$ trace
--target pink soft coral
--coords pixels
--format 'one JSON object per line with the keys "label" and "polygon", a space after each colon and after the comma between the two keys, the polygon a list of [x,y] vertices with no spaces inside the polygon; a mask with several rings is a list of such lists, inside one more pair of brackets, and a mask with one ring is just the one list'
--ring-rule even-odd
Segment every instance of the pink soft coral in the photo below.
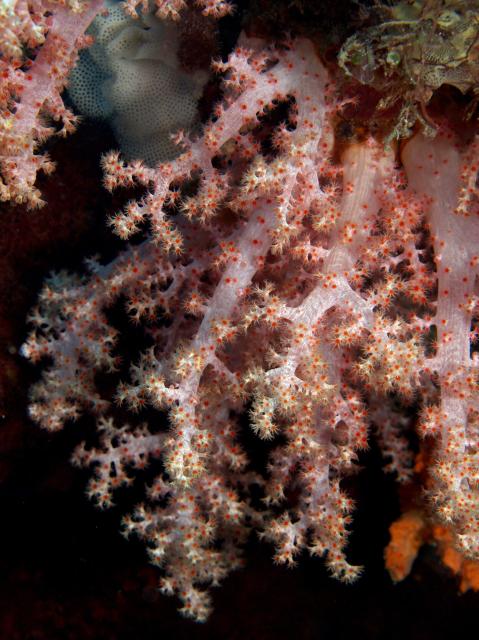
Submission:
{"label": "pink soft coral", "polygon": [[[459,152],[451,138],[414,139],[405,150],[406,175],[395,166],[393,155],[371,138],[347,145],[339,162],[332,162],[335,143],[333,120],[342,107],[310,41],[300,39],[276,49],[263,49],[260,41],[245,41],[226,62],[215,65],[225,75],[225,99],[197,141],[177,136],[186,149],[178,159],[149,170],[139,162],[126,164],[114,153],[103,160],[107,188],[141,183],[149,193],[110,221],[118,234],[127,239],[148,219],[153,236],[129,248],[106,267],[90,259],[88,277],[56,275],[48,281],[30,318],[35,328],[22,349],[33,361],[48,357],[50,364],[32,391],[30,413],[44,428],[57,429],[86,409],[98,416],[99,446],[82,445],[73,456],[77,464],[95,466],[88,492],[102,506],[110,506],[115,488],[132,482],[133,471],[155,464],[159,474],[147,493],[149,502],[124,519],[124,534],[136,534],[147,541],[151,560],[164,568],[163,591],[179,595],[185,614],[204,621],[211,605],[202,585],[215,584],[240,562],[240,547],[251,527],[276,545],[276,561],[292,563],[303,548],[324,556],[334,576],[350,582],[361,572],[344,557],[353,504],[340,487],[341,478],[355,471],[358,451],[366,447],[370,412],[391,467],[403,481],[410,476],[410,459],[399,406],[424,398],[425,432],[439,435],[436,500],[441,515],[455,523],[461,543],[471,553],[478,553],[474,519],[477,507],[475,370],[469,354],[469,328],[475,309],[473,284],[478,262],[475,218],[464,216]],[[115,399],[135,412],[149,406],[169,413],[170,431],[158,431],[155,426],[117,427],[107,415],[110,402],[97,391],[94,377],[99,370],[115,371],[117,334],[105,313],[122,295],[134,323],[147,322],[151,346],[132,363],[129,380],[119,384]],[[238,441],[235,417],[249,403],[252,430],[261,438],[272,440],[281,432],[263,474],[253,473]],[[261,485],[264,507],[259,509],[249,494],[252,484]],[[285,109],[286,121],[275,125],[275,106],[280,101]],[[440,288],[436,305],[434,285],[437,278]],[[294,491],[294,506],[285,498]]]}
{"label": "pink soft coral", "polygon": [[[0,16],[0,201],[12,201],[33,208],[42,205],[41,195],[35,184],[38,171],[50,173],[54,167],[47,154],[39,153],[39,147],[54,133],[66,135],[74,129],[76,118],[63,102],[61,93],[67,81],[68,74],[75,62],[78,50],[88,42],[84,34],[90,23],[103,6],[103,0],[84,2],[76,0],[65,0],[56,2],[43,0],[10,0],[3,4]],[[61,125],[58,130],[50,125],[52,121]]]}

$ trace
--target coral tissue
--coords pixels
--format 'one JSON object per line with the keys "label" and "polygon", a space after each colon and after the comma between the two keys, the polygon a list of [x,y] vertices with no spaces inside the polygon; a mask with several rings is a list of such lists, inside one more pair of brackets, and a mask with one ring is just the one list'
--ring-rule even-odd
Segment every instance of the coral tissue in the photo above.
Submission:
{"label": "coral tissue", "polygon": [[[151,560],[163,568],[162,591],[179,596],[184,614],[203,621],[211,608],[207,586],[216,584],[241,562],[241,546],[252,528],[275,546],[275,561],[292,563],[303,549],[324,557],[331,574],[345,581],[355,580],[361,569],[348,563],[345,553],[353,504],[340,483],[357,470],[358,452],[366,448],[372,422],[390,469],[402,482],[411,476],[407,406],[421,405],[420,432],[436,444],[429,494],[436,516],[452,526],[458,544],[470,557],[478,553],[478,414],[476,362],[471,355],[471,329],[477,308],[474,283],[479,263],[475,193],[474,144],[461,148],[451,133],[441,132],[433,140],[416,135],[402,151],[403,167],[381,142],[370,138],[337,144],[334,125],[344,104],[309,40],[296,40],[270,50],[259,41],[244,39],[226,62],[215,63],[223,77],[223,100],[197,140],[178,133],[181,156],[151,169],[138,162],[126,163],[114,152],[103,159],[107,189],[142,184],[148,193],[111,219],[112,227],[124,240],[136,235],[134,243],[109,264],[88,260],[88,275],[55,274],[46,283],[30,318],[33,328],[22,350],[33,362],[44,361],[44,375],[31,391],[30,416],[46,429],[56,430],[86,412],[97,417],[98,441],[81,445],[74,454],[75,464],[93,467],[87,493],[103,507],[111,505],[117,487],[130,484],[146,465],[157,471],[156,479],[146,487],[144,503],[123,520],[123,533],[145,539]],[[141,354],[126,348],[130,372],[119,361],[119,331],[113,319],[120,301],[135,324],[144,325],[149,345]],[[114,401],[140,416],[127,425],[113,420],[112,400],[97,383],[99,371],[120,379]],[[240,442],[240,431],[247,428],[270,444],[268,466],[261,470]],[[141,424],[141,411],[148,406],[149,424]],[[148,226],[150,235],[138,242],[138,232]],[[249,412],[249,427],[238,417]]]}

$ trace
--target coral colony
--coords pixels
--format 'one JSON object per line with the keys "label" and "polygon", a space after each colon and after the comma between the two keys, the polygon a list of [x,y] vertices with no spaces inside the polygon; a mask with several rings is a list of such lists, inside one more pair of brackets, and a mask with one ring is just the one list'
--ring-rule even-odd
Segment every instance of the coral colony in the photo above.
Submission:
{"label": "coral colony", "polygon": [[[358,453],[368,447],[373,424],[389,468],[404,483],[412,478],[413,455],[406,436],[412,408],[418,407],[417,430],[431,450],[427,486],[428,518],[447,527],[456,549],[467,559],[479,556],[479,397],[477,393],[477,361],[472,352],[478,303],[474,284],[479,268],[479,235],[476,181],[479,146],[473,136],[464,142],[444,126],[428,138],[417,129],[397,155],[383,141],[367,135],[338,145],[334,123],[347,105],[310,41],[300,37],[274,46],[244,35],[226,61],[214,61],[214,70],[223,76],[222,99],[198,136],[176,131],[177,157],[150,168],[139,160],[126,161],[115,151],[102,158],[106,189],[143,185],[147,195],[131,202],[109,222],[121,239],[136,238],[109,264],[88,258],[86,275],[59,273],[48,278],[28,319],[33,329],[22,348],[23,355],[44,367],[41,379],[31,388],[30,416],[45,429],[56,431],[85,413],[96,417],[98,440],[81,444],[72,456],[75,465],[92,468],[87,493],[102,508],[112,505],[117,488],[130,485],[146,466],[157,475],[144,489],[144,502],[123,519],[122,533],[144,540],[151,561],[162,569],[161,592],[179,597],[183,614],[204,622],[212,608],[208,590],[241,564],[241,547],[253,530],[275,546],[275,562],[292,564],[304,549],[323,558],[332,576],[351,583],[362,570],[348,563],[346,549],[354,505],[342,486],[342,480],[357,470]],[[57,130],[46,121],[49,114],[69,131],[73,118],[59,96],[80,47],[89,43],[85,31],[102,3],[2,1],[0,14],[2,99],[0,139],[1,198],[38,206],[40,196],[34,185],[36,170],[52,168],[36,149]],[[119,332],[110,318],[120,302],[133,324],[144,328],[148,347],[130,356],[130,371],[122,375],[113,397],[106,395],[97,375],[117,377]],[[243,428],[270,442],[267,466],[259,470],[240,441]],[[210,0],[199,3],[205,14],[228,11],[227,3]],[[179,12],[185,3],[156,1],[160,15]],[[119,424],[115,404],[140,417]],[[139,421],[144,408],[150,408],[148,425]],[[138,3],[128,2],[127,9],[134,15]],[[25,49],[37,51],[26,64]],[[279,104],[284,114],[274,118]]]}

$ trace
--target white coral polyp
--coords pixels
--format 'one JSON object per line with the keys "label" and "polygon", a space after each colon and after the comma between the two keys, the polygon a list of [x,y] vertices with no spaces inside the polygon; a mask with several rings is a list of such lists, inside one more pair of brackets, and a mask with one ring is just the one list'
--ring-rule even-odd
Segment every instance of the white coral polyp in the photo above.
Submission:
{"label": "white coral polyp", "polygon": [[171,135],[179,130],[191,129],[197,118],[197,103],[209,74],[200,71],[190,74],[181,69],[177,58],[178,40],[178,29],[176,24],[160,20],[152,13],[139,14],[136,20],[126,14],[120,4],[110,1],[107,5],[109,15],[101,15],[96,18],[88,32],[96,39],[91,47],[81,53],[79,62],[70,75],[69,94],[81,114],[89,117],[107,119],[111,124],[123,154],[129,159],[140,158],[152,167],[158,162],[168,160],[178,155],[178,148],[171,139]]}

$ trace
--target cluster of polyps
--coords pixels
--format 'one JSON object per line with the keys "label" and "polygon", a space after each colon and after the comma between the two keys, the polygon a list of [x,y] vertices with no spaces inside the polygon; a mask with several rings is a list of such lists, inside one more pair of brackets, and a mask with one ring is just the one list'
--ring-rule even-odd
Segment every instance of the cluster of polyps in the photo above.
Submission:
{"label": "cluster of polyps", "polygon": [[[342,477],[356,470],[357,452],[367,446],[369,422],[373,417],[390,468],[403,480],[410,476],[410,459],[400,407],[419,399],[424,403],[424,431],[439,436],[434,499],[440,514],[454,523],[465,547],[476,550],[476,377],[470,356],[470,328],[475,308],[474,279],[477,266],[477,224],[458,207],[465,173],[452,138],[413,139],[404,152],[405,175],[379,143],[371,139],[350,144],[333,164],[334,120],[339,108],[326,72],[309,41],[301,40],[277,50],[260,50],[257,42],[250,42],[217,67],[225,74],[225,100],[198,141],[187,141],[183,155],[150,171],[139,163],[125,164],[113,153],[104,158],[107,187],[143,183],[150,193],[111,220],[116,231],[126,239],[149,218],[153,234],[105,266],[89,261],[90,276],[73,277],[62,274],[49,279],[30,318],[35,327],[22,350],[31,360],[50,358],[42,379],[32,388],[30,413],[45,428],[56,429],[86,410],[98,415],[99,442],[83,444],[73,456],[76,463],[95,467],[88,494],[107,507],[115,490],[148,464],[159,471],[143,505],[124,520],[124,534],[136,534],[147,542],[152,561],[164,568],[163,591],[179,595],[184,613],[202,621],[209,614],[209,598],[203,587],[216,583],[240,561],[240,545],[253,527],[276,546],[276,561],[292,563],[303,549],[325,556],[328,568],[338,578],[351,582],[361,571],[348,563],[344,554],[353,504],[340,487]],[[147,406],[157,409],[159,425],[116,426],[108,415],[110,401],[95,389],[95,373],[117,368],[116,333],[104,311],[122,296],[134,323],[146,323],[151,347],[132,359],[129,377],[118,385],[116,401],[137,413]],[[253,470],[239,440],[235,417],[249,405],[252,429],[260,438],[272,440],[268,469]],[[287,120],[274,128],[276,103],[286,102]],[[264,493],[260,506],[249,496],[255,483]],[[163,412],[169,413],[169,430],[159,429]]]}
{"label": "cluster of polyps", "polygon": [[[66,135],[74,130],[76,119],[73,113],[64,105],[61,94],[67,82],[68,75],[76,60],[79,49],[90,42],[84,34],[91,22],[103,7],[103,0],[94,0],[87,2],[80,0],[61,0],[54,2],[43,0],[32,2],[10,0],[3,3],[0,13],[0,201],[11,201],[33,208],[44,205],[40,193],[35,184],[38,172],[51,173],[55,167],[46,154],[39,152],[39,147],[54,134]],[[35,55],[27,56],[26,51],[34,51]]]}

